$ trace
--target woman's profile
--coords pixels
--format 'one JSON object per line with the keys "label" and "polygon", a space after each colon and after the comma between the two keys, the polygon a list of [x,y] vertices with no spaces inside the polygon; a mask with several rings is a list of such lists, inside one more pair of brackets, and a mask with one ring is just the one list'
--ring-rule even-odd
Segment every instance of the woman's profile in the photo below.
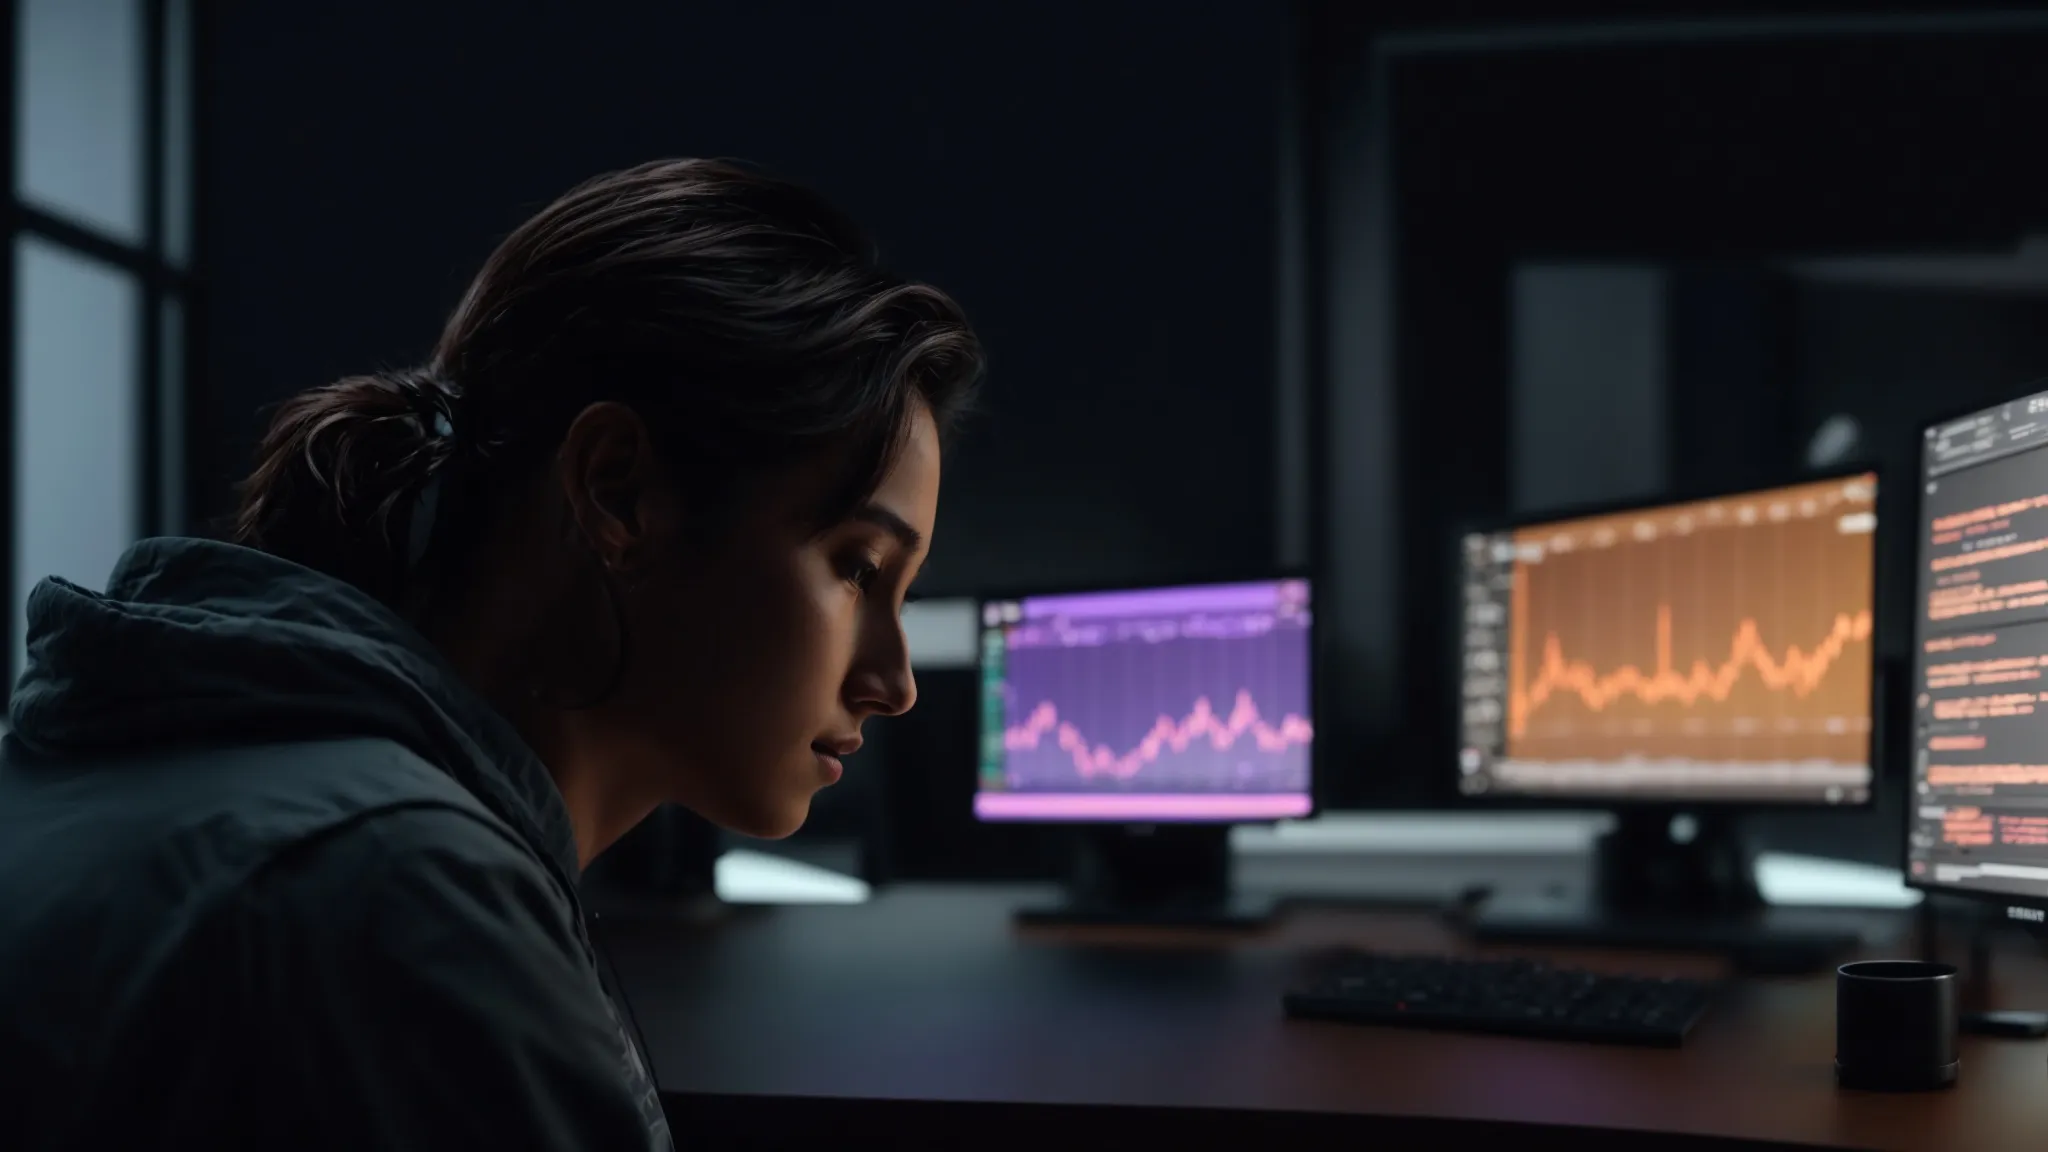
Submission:
{"label": "woman's profile", "polygon": [[349,378],[289,399],[261,443],[228,541],[162,538],[131,548],[99,592],[49,579],[28,600],[28,652],[0,765],[0,1067],[15,1147],[667,1149],[671,1143],[642,1048],[606,981],[576,894],[582,867],[662,803],[756,837],[789,835],[861,740],[863,721],[909,710],[916,696],[898,613],[934,535],[942,442],[983,373],[979,341],[947,295],[884,271],[855,226],[810,192],[734,164],[689,160],[649,164],[580,185],[508,236],[478,274],[421,367]]}

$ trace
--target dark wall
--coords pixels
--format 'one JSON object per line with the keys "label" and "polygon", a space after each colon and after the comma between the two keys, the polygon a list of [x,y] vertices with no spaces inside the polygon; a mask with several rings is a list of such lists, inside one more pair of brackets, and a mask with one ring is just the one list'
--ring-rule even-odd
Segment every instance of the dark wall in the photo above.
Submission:
{"label": "dark wall", "polygon": [[949,467],[943,528],[930,575],[935,591],[1070,580],[1138,580],[1262,564],[1272,560],[1275,170],[1284,38],[1280,5],[1239,2],[992,5],[938,2],[548,5],[460,0],[220,5],[210,37],[203,223],[211,284],[204,353],[214,421],[200,435],[215,449],[208,512],[217,512],[259,429],[255,408],[353,370],[417,360],[494,240],[547,199],[596,172],[666,155],[739,155],[821,188],[873,228],[893,265],[957,294],[987,339],[994,369],[987,405]]}
{"label": "dark wall", "polygon": [[[1930,421],[2012,399],[2048,373],[2048,290],[2038,294],[1877,285],[1806,283],[1796,289],[1795,304],[1800,336],[1796,366],[1801,426],[1811,431],[1830,415],[1841,412],[1857,419],[1870,451],[1907,477],[1917,465],[1921,430]],[[1894,571],[1910,571],[1913,561],[1911,534],[1892,532],[1885,537]],[[1901,659],[1910,654],[1909,638],[1896,629],[1885,641],[1886,655]]]}
{"label": "dark wall", "polygon": [[[1325,605],[1370,608],[1372,628],[1327,611],[1334,656],[1327,681],[1350,711],[1329,717],[1354,768],[1330,779],[1332,806],[1442,803],[1455,799],[1456,629],[1453,535],[1458,525],[1498,516],[1510,508],[1508,276],[1517,263],[1623,261],[1705,270],[1678,282],[1672,328],[1685,341],[1713,340],[1717,329],[1746,329],[1745,342],[1673,371],[1674,480],[1714,482],[1731,442],[1790,465],[1805,431],[1767,381],[1786,378],[1797,332],[1779,326],[1784,287],[1761,267],[1812,254],[2005,249],[2048,216],[2026,142],[2038,134],[2025,111],[2043,105],[2042,33],[1677,37],[1651,44],[1595,37],[1526,49],[1427,40],[1384,47],[1378,84],[1338,93],[1326,112],[1331,173],[1346,172],[1338,152],[1366,147],[1344,133],[1378,107],[1391,160],[1386,322],[1393,348],[1391,369],[1372,382],[1331,373],[1331,392],[1377,386],[1390,397],[1396,499],[1378,553],[1397,558],[1372,589],[1360,577],[1376,573],[1333,565],[1328,579],[1348,596]],[[1331,484],[1329,534],[1356,522],[1371,493]],[[1743,381],[1741,403],[1771,428],[1761,440],[1745,436],[1723,383]],[[1366,198],[1364,178],[1328,189],[1335,213]],[[1704,409],[1722,418],[1689,424]]]}

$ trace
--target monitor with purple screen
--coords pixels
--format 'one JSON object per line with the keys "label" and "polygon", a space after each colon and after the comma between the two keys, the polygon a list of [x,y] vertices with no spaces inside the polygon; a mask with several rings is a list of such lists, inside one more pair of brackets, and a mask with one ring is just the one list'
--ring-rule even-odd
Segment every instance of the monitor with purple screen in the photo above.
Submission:
{"label": "monitor with purple screen", "polygon": [[982,736],[975,810],[980,820],[1052,823],[1245,823],[1304,817],[1312,811],[1312,663],[1310,583],[1302,578],[988,600],[981,605]]}

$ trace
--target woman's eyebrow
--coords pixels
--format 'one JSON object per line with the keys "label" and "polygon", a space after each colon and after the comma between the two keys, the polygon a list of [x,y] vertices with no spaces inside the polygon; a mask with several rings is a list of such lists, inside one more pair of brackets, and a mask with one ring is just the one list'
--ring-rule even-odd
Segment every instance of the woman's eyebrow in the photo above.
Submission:
{"label": "woman's eyebrow", "polygon": [[919,551],[923,545],[923,534],[900,515],[876,503],[870,502],[855,510],[850,516],[851,520],[870,524],[887,529],[908,551]]}

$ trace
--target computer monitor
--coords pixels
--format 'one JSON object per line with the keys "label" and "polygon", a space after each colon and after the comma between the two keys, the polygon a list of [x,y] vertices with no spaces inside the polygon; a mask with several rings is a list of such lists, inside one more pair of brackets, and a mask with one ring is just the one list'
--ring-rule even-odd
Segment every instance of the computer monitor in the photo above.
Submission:
{"label": "computer monitor", "polygon": [[1266,908],[1229,892],[1227,825],[1305,817],[1313,811],[1314,631],[1310,580],[1286,578],[989,598],[981,603],[981,750],[975,812],[980,820],[1080,825],[1070,899],[1061,910],[1025,914],[1033,921],[1166,919],[1232,923],[1262,920]]}
{"label": "computer monitor", "polygon": [[[1907,883],[1924,891],[1982,899],[2039,936],[2048,920],[2048,685],[2048,390],[1925,427],[1920,452],[1916,513],[1909,783],[1904,826]],[[2028,1038],[2048,1033],[2048,1013],[1993,1010],[1989,1004],[1988,951],[1972,944],[1959,1026],[1966,1031]],[[1930,951],[1935,915],[1922,919]]]}
{"label": "computer monitor", "polygon": [[2048,391],[1926,427],[1921,452],[1916,538],[1917,583],[1912,659],[1911,791],[1908,804],[1907,879],[1918,888],[1997,901],[2013,919],[2035,924],[2048,919]]}
{"label": "computer monitor", "polygon": [[1724,805],[1839,805],[1867,803],[1872,783],[1876,475],[1861,474],[1710,498],[1521,524],[1465,537],[1460,790],[1465,794],[1546,799],[1575,804]]}
{"label": "computer monitor", "polygon": [[1601,842],[1590,898],[1536,908],[1506,900],[1479,919],[1494,935],[1655,944],[1755,940],[1762,903],[1735,820],[1757,807],[1844,807],[1868,804],[1872,794],[1876,687],[1878,475],[1861,469],[1764,489],[1516,521],[1467,533],[1460,543],[1458,790],[1474,802],[1612,809],[1617,825]]}

